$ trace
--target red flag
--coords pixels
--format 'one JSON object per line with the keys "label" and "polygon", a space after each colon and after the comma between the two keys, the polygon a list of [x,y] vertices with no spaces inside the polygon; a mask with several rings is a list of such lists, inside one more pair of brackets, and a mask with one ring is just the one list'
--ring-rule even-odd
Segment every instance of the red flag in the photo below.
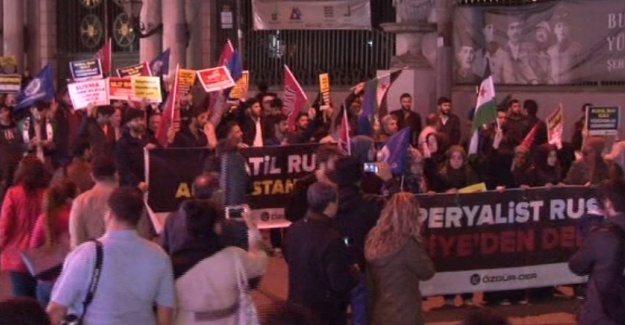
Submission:
{"label": "red flag", "polygon": [[307,97],[296,79],[287,65],[284,65],[284,108],[288,115],[287,125],[292,131],[295,127],[295,124],[297,117],[302,109],[307,103]]}
{"label": "red flag", "polygon": [[347,112],[347,108],[343,107],[343,115],[340,127],[339,128],[339,137],[338,142],[339,148],[343,149],[345,153],[346,151],[351,156],[351,146],[349,132],[350,134],[349,125],[349,121]]}
{"label": "red flag", "polygon": [[532,129],[530,131],[525,137],[520,146],[524,147],[528,149],[531,149],[532,145],[534,142],[537,132],[539,124],[540,123],[536,123]]}
{"label": "red flag", "polygon": [[228,62],[232,56],[235,50],[230,40],[228,39],[223,49],[218,62],[218,66],[227,65]]}
{"label": "red flag", "polygon": [[107,76],[111,76],[112,62],[112,44],[110,37],[98,51],[95,56],[96,59],[100,59],[103,73],[107,75]]}
{"label": "red flag", "polygon": [[167,148],[169,144],[167,135],[169,130],[172,126],[176,126],[175,124],[180,122],[179,110],[177,108],[177,100],[179,89],[178,75],[179,69],[179,65],[177,65],[174,76],[174,81],[167,100],[165,104],[164,110],[159,127],[156,133],[156,139],[162,147]]}

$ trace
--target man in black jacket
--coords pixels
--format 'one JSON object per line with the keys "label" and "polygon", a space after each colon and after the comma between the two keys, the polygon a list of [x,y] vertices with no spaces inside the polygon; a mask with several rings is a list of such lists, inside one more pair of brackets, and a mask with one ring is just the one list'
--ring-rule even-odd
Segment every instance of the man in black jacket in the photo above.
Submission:
{"label": "man in black jacket", "polygon": [[416,112],[412,110],[412,98],[410,94],[405,93],[400,96],[401,109],[391,112],[397,119],[398,128],[402,129],[406,127],[411,127],[410,144],[416,147],[418,144],[417,140],[420,133],[422,129],[422,123],[420,115]]}
{"label": "man in black jacket", "polygon": [[594,324],[614,325],[625,323],[625,280],[623,273],[625,266],[625,182],[620,179],[606,181],[599,186],[597,193],[598,200],[607,218],[607,224],[592,231],[584,241],[581,247],[569,261],[569,267],[573,273],[582,276],[589,275],[589,282],[587,286],[586,299],[579,314],[579,323],[583,325]]}
{"label": "man in black jacket", "polygon": [[145,180],[144,148],[151,149],[156,147],[156,141],[152,138],[148,137],[146,133],[146,124],[144,112],[138,109],[131,108],[126,111],[123,120],[123,124],[127,129],[122,136],[115,148],[115,161],[118,169],[120,180],[120,185],[125,186],[138,187],[143,191],[147,191],[147,184]]}
{"label": "man in black jacket", "polygon": [[459,117],[451,112],[452,107],[451,102],[448,98],[442,97],[438,99],[437,106],[439,112],[438,117],[439,132],[446,134],[449,140],[449,145],[459,145],[461,137],[461,125]]}
{"label": "man in black jacket", "polygon": [[346,325],[347,295],[357,282],[350,267],[346,244],[340,234],[333,228],[333,220],[338,210],[338,194],[334,185],[328,183],[318,182],[311,185],[307,193],[309,208],[305,218],[294,223],[290,226],[286,234],[285,247],[285,258],[289,268],[289,287],[288,300],[291,304],[302,307],[319,316],[320,324],[335,325]]}

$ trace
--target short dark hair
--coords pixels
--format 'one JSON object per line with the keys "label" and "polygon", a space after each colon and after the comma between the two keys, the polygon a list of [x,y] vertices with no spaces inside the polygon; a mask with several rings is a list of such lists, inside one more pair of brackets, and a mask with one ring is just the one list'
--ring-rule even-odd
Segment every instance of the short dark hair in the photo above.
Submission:
{"label": "short dark hair", "polygon": [[525,100],[523,104],[523,108],[527,111],[528,115],[532,116],[536,116],[538,109],[538,105],[536,101],[531,99],[527,99],[529,100]]}
{"label": "short dark hair", "polygon": [[411,95],[407,93],[403,93],[402,95],[401,93],[400,100],[402,100],[404,98],[412,98],[412,96]]}
{"label": "short dark hair", "polygon": [[186,220],[186,229],[188,234],[195,238],[218,237],[214,232],[214,226],[223,219],[223,209],[221,209],[214,203],[210,201],[197,199],[192,199],[184,202],[182,208],[185,214]]}
{"label": "short dark hair", "polygon": [[310,211],[317,213],[322,213],[327,208],[329,204],[336,201],[338,196],[336,187],[330,184],[323,182],[317,182],[312,184],[309,188],[307,192],[307,199]]}
{"label": "short dark hair", "polygon": [[21,184],[28,196],[35,194],[38,190],[45,189],[48,185],[50,178],[46,170],[44,163],[38,158],[32,155],[28,155],[23,158],[18,165],[14,177],[14,184]]}
{"label": "short dark hair", "polygon": [[136,226],[141,218],[144,207],[143,197],[142,193],[138,188],[132,187],[121,187],[114,189],[107,201],[111,212],[116,220],[131,226]]}
{"label": "short dark hair", "polygon": [[91,162],[91,173],[94,179],[98,181],[101,181],[114,178],[117,171],[116,165],[112,159],[108,157],[103,157],[101,156]]}
{"label": "short dark hair", "polygon": [[625,181],[621,179],[609,179],[611,180],[606,180],[597,186],[597,194],[598,202],[599,206],[603,208],[604,200],[608,199],[611,201],[615,211],[622,213],[625,212]]}
{"label": "short dark hair", "polygon": [[337,145],[333,144],[323,144],[318,147],[316,155],[316,162],[317,164],[326,163],[332,159],[342,156],[342,152],[339,149]]}
{"label": "short dark hair", "polygon": [[437,105],[441,105],[447,103],[451,103],[451,100],[447,99],[449,98],[444,97],[440,97],[437,101]]}
{"label": "short dark hair", "polygon": [[102,106],[98,106],[97,109],[97,115],[109,116],[114,114],[116,109],[113,106],[109,105],[104,105]]}
{"label": "short dark hair", "polygon": [[435,126],[438,124],[439,118],[438,120],[438,115],[435,113],[431,113],[426,116],[426,125],[429,126]]}
{"label": "short dark hair", "polygon": [[508,102],[508,106],[507,106],[508,108],[512,107],[513,104],[518,103],[520,104],[520,101],[516,99],[512,99]]}
{"label": "short dark hair", "polygon": [[198,199],[210,199],[215,191],[219,190],[219,175],[216,173],[203,173],[196,177],[192,185],[192,192],[194,197]]}
{"label": "short dark hair", "polygon": [[51,105],[49,101],[40,100],[36,100],[33,105],[38,111],[42,111],[46,109],[49,109]]}
{"label": "short dark hair", "polygon": [[288,119],[288,116],[285,114],[278,114],[276,115],[275,116],[275,124],[277,124]]}

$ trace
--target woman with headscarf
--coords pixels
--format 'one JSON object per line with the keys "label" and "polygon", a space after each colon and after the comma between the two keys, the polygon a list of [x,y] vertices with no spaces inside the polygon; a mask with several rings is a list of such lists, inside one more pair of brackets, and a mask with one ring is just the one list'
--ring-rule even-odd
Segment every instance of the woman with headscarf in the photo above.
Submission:
{"label": "woman with headscarf", "polygon": [[478,176],[468,162],[465,150],[460,145],[454,145],[449,148],[446,153],[446,159],[444,165],[440,168],[439,173],[442,178],[446,183],[448,192],[461,189],[479,182]]}
{"label": "woman with headscarf", "polygon": [[534,166],[533,170],[534,174],[534,186],[558,185],[562,180],[562,171],[560,163],[558,160],[558,155],[556,146],[546,143],[536,147],[534,154]]}
{"label": "woman with headscarf", "polygon": [[623,178],[623,172],[619,166],[612,161],[608,161],[603,158],[603,151],[605,148],[605,139],[601,137],[592,137],[587,140],[582,149],[582,158],[576,161],[572,164],[564,181],[565,184],[574,185],[595,185],[600,183],[605,180]]}
{"label": "woman with headscarf", "polygon": [[384,208],[376,225],[369,233],[366,239],[365,254],[367,265],[368,288],[370,293],[370,320],[371,324],[417,325],[424,324],[421,306],[422,300],[418,282],[432,278],[435,273],[433,264],[421,243],[420,228],[420,215],[418,202],[413,194],[405,192],[401,192],[392,196]]}
{"label": "woman with headscarf", "polygon": [[525,188],[535,186],[534,171],[532,167],[532,160],[531,154],[529,148],[522,146],[517,146],[514,152],[514,156],[512,165],[511,170],[513,178],[514,188]]}

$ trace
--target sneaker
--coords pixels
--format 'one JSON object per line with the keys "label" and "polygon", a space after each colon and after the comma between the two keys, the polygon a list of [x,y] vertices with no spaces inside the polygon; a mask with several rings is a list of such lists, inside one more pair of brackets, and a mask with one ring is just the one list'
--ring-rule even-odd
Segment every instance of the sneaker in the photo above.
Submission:
{"label": "sneaker", "polygon": [[510,306],[511,304],[511,303],[508,299],[504,299],[498,303],[500,304],[498,305],[503,306]]}
{"label": "sneaker", "polygon": [[469,307],[473,307],[474,305],[473,300],[469,298],[469,299],[464,300],[464,306]]}

